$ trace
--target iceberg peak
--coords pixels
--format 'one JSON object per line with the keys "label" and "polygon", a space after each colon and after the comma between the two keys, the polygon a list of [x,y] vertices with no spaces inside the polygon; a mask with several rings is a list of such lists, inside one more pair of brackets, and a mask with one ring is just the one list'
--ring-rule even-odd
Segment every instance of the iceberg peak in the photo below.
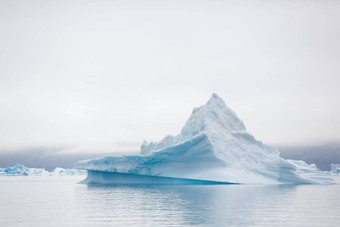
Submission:
{"label": "iceberg peak", "polygon": [[147,155],[156,152],[168,146],[172,146],[176,144],[182,143],[188,140],[195,138],[201,134],[205,134],[209,137],[214,137],[214,135],[222,135],[229,138],[232,133],[237,132],[245,131],[246,128],[241,120],[237,116],[233,110],[226,105],[223,99],[219,97],[216,93],[213,93],[209,100],[203,105],[199,107],[193,109],[192,113],[188,119],[178,135],[174,136],[168,135],[161,140],[160,142],[156,143],[152,142],[148,143],[144,141],[141,147],[141,155]]}
{"label": "iceberg peak", "polygon": [[224,100],[220,98],[217,94],[213,93],[210,99],[203,106],[195,108],[189,118],[186,122],[182,130],[180,135],[185,138],[192,137],[199,134],[203,132],[207,132],[218,131],[218,133],[227,134],[236,131],[242,131],[246,130],[246,128],[242,121],[238,118],[234,111],[225,104]]}
{"label": "iceberg peak", "polygon": [[212,93],[212,94],[207,103],[213,102],[211,103],[218,102],[225,104],[224,100],[217,95],[216,93]]}

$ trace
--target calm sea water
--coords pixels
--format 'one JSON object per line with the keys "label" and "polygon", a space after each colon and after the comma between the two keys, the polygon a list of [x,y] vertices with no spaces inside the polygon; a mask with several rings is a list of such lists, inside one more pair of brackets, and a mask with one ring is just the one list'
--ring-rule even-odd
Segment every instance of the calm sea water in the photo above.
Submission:
{"label": "calm sea water", "polygon": [[340,226],[340,185],[316,185],[282,186],[239,185],[175,186],[131,186],[93,187],[77,184],[83,177],[0,177],[0,226],[153,226],[182,226],[191,225],[214,226]]}

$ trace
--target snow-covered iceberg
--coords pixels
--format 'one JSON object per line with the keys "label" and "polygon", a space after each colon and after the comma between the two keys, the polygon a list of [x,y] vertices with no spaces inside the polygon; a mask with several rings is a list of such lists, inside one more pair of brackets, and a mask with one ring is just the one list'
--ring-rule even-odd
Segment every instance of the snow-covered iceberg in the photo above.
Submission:
{"label": "snow-covered iceberg", "polygon": [[157,143],[144,141],[141,147],[141,155],[116,157],[110,156],[97,159],[78,161],[73,168],[88,170],[88,176],[84,183],[173,183],[177,184],[186,183],[272,183],[302,184],[307,183],[315,183],[326,184],[334,182],[329,173],[320,171],[314,166],[301,161],[286,160],[280,157],[279,152],[276,148],[266,145],[256,139],[246,129],[245,125],[220,97],[214,93],[206,104],[193,110],[191,115],[178,135],[174,136],[169,135]]}
{"label": "snow-covered iceberg", "polygon": [[51,172],[48,171],[43,168],[30,168],[20,164],[14,165],[16,166],[5,168],[0,168],[0,176],[67,176],[82,175],[86,175],[86,171],[85,170],[71,169],[66,169],[58,167],[56,168]]}

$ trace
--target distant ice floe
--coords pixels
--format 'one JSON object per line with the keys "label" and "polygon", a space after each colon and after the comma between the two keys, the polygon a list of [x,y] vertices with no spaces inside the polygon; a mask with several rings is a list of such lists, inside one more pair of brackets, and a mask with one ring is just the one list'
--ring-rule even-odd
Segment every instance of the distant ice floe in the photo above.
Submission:
{"label": "distant ice floe", "polygon": [[54,170],[50,172],[46,170],[43,168],[30,168],[19,164],[12,167],[4,168],[0,168],[0,176],[63,176],[86,175],[86,171],[82,170],[74,169],[66,169],[58,167]]}
{"label": "distant ice floe", "polygon": [[334,174],[340,174],[340,164],[331,164],[331,172]]}
{"label": "distant ice floe", "polygon": [[206,104],[193,110],[191,115],[178,135],[174,136],[169,135],[159,142],[143,142],[140,155],[116,157],[110,156],[97,159],[78,161],[73,168],[88,170],[88,177],[84,182],[89,184],[94,183],[108,184],[123,183],[131,184],[136,183],[150,183],[173,184],[206,182],[217,183],[275,184],[332,184],[334,180],[329,172],[319,171],[314,164],[310,165],[303,161],[287,160],[280,157],[280,153],[276,148],[264,144],[247,131],[245,125],[220,97],[214,93]]}

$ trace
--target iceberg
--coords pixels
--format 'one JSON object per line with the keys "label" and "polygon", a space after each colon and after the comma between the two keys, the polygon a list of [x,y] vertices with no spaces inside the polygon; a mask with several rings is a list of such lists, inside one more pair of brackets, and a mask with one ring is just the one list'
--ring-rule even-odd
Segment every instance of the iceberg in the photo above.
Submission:
{"label": "iceberg", "polygon": [[331,164],[331,172],[334,174],[340,174],[340,164]]}
{"label": "iceberg", "polygon": [[87,174],[85,170],[71,169],[66,169],[58,167],[53,170],[53,171],[49,173],[49,175],[54,176],[72,176],[85,175]]}
{"label": "iceberg", "polygon": [[58,167],[56,168],[51,172],[48,171],[43,168],[30,168],[20,164],[14,165],[16,166],[5,168],[0,168],[0,176],[69,176],[82,175],[86,175],[86,171],[85,170],[71,169],[66,169]]}
{"label": "iceberg", "polygon": [[318,170],[316,166],[307,164],[303,161],[287,160],[280,157],[280,153],[276,148],[264,144],[248,132],[243,122],[237,116],[233,110],[227,106],[223,100],[217,95],[213,94],[206,104],[193,110],[191,115],[178,135],[174,136],[169,135],[157,143],[144,141],[141,147],[140,155],[123,156],[119,157],[110,156],[96,159],[78,161],[74,164],[74,168],[88,171],[88,177],[82,182],[89,184],[118,184],[122,183],[131,184],[226,184],[232,183],[255,184],[324,184],[335,183],[329,173]]}
{"label": "iceberg", "polygon": [[49,173],[49,172],[42,168],[29,168],[23,165],[19,164],[17,164],[17,165],[3,169],[0,171],[0,175],[15,176],[37,176],[48,175]]}

